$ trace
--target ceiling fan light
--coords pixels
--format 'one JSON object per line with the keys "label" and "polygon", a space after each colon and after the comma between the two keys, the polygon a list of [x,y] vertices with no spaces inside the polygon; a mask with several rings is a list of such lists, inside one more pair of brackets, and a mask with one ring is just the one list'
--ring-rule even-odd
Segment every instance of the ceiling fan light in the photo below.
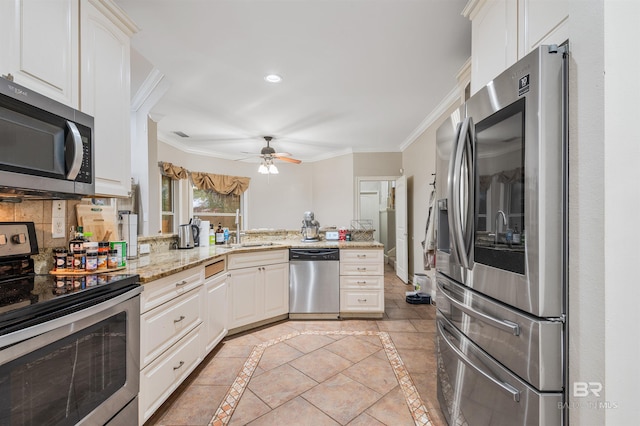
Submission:
{"label": "ceiling fan light", "polygon": [[269,74],[264,77],[264,80],[270,83],[278,83],[282,81],[282,77],[276,74]]}
{"label": "ceiling fan light", "polygon": [[277,168],[274,164],[269,164],[268,169],[268,173],[273,174],[278,174],[279,172]]}
{"label": "ceiling fan light", "polygon": [[262,174],[267,174],[269,173],[269,169],[267,167],[263,162],[259,167],[258,172]]}

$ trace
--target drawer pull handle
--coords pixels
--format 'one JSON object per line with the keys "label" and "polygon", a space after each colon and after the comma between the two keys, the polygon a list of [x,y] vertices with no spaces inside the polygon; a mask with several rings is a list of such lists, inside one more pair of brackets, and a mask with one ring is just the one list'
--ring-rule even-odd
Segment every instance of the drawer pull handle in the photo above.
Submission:
{"label": "drawer pull handle", "polygon": [[178,318],[180,319],[174,320],[174,323],[177,323],[183,321],[185,318],[186,317],[182,315]]}
{"label": "drawer pull handle", "polygon": [[365,258],[368,256],[365,254],[358,254],[357,257],[360,258]]}
{"label": "drawer pull handle", "polygon": [[367,269],[366,267],[360,268],[362,267],[358,267],[357,270],[360,271],[366,271]]}
{"label": "drawer pull handle", "polygon": [[365,284],[368,282],[366,281],[357,281],[357,284]]}
{"label": "drawer pull handle", "polygon": [[188,282],[185,280],[182,281],[178,283],[176,283],[176,287],[178,287],[186,285]]}
{"label": "drawer pull handle", "polygon": [[367,302],[367,299],[358,299],[358,302]]}
{"label": "drawer pull handle", "polygon": [[179,369],[184,365],[184,361],[180,361],[179,365],[175,367],[173,367],[173,369],[174,371]]}

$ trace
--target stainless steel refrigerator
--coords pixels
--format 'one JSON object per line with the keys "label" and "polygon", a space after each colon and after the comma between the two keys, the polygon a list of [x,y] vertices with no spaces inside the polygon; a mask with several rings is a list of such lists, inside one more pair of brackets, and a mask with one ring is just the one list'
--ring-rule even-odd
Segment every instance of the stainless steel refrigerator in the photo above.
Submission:
{"label": "stainless steel refrigerator", "polygon": [[439,128],[437,134],[437,225],[436,276],[438,396],[442,411],[449,424],[488,425],[558,425],[566,423],[567,345],[567,53],[564,47],[541,46],[501,74],[476,93]]}

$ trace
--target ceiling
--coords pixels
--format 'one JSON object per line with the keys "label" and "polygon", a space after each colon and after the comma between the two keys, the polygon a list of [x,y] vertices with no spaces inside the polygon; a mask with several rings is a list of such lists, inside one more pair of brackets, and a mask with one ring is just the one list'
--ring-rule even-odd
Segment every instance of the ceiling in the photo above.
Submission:
{"label": "ceiling", "polygon": [[[460,14],[468,0],[114,0],[141,29],[132,38],[133,58],[142,58],[161,74],[168,89],[151,111],[158,124],[159,138],[186,151],[235,160],[253,161],[265,143],[262,136],[273,136],[272,147],[304,161],[315,161],[352,152],[399,152],[418,136],[427,118],[456,86],[456,74],[470,55],[471,23]],[[282,83],[267,83],[263,77],[271,72],[283,77]],[[139,89],[132,82],[132,96]],[[182,132],[189,137],[180,137],[174,132]]]}

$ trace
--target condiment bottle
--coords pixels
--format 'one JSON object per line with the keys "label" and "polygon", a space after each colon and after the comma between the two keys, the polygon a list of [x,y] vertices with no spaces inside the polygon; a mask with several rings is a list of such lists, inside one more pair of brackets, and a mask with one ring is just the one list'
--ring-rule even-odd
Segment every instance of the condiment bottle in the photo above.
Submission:
{"label": "condiment bottle", "polygon": [[225,240],[224,239],[224,231],[222,228],[221,223],[219,223],[215,235],[215,241],[216,245],[220,245],[224,244]]}

